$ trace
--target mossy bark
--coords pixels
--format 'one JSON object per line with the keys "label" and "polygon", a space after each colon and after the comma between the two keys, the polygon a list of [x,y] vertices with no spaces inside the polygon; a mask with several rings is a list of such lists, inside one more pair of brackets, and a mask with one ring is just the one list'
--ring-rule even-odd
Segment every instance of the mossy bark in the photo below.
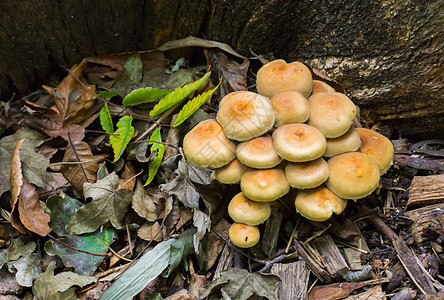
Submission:
{"label": "mossy bark", "polygon": [[244,0],[137,1],[49,0],[35,1],[0,1],[0,10],[3,16],[0,20],[0,88],[4,99],[14,90],[20,95],[31,92],[51,73],[54,66],[67,68],[87,56],[137,50],[153,49],[167,41],[193,35],[228,43],[243,55],[251,56],[250,49],[259,54],[265,54],[279,58],[304,61],[343,84],[352,100],[361,107],[363,115],[370,120],[392,126],[403,136],[419,137],[444,135],[444,30],[444,2],[440,0],[421,1],[417,0],[350,1],[306,0],[295,1],[281,0],[264,1]]}

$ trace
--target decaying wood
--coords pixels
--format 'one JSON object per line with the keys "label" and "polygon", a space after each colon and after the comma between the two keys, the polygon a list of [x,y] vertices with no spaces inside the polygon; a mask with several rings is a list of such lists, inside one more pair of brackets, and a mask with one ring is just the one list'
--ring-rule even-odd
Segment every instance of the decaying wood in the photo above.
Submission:
{"label": "decaying wood", "polygon": [[316,276],[319,279],[323,282],[331,282],[332,278],[328,272],[322,268],[322,266],[308,254],[303,245],[301,242],[295,239],[294,241],[295,249],[297,252],[306,263],[307,265],[310,269]]}
{"label": "decaying wood", "polygon": [[444,174],[440,175],[422,176],[415,176],[412,181],[409,190],[409,198],[407,202],[407,206],[422,206],[437,203],[444,202]]}
{"label": "decaying wood", "polygon": [[[211,231],[208,236],[207,243],[207,250],[206,254],[207,260],[206,259],[205,269],[208,270],[213,266],[222,250],[224,249],[225,241],[221,238],[213,231]],[[231,225],[225,219],[221,219],[214,227],[215,230],[221,234],[226,238],[228,238],[228,232]]]}
{"label": "decaying wood", "polygon": [[357,228],[351,224],[353,224],[353,223],[350,219],[346,219],[342,224],[336,221],[332,220],[331,222],[332,226],[329,228],[329,232],[333,234],[338,237],[347,241],[354,241],[358,240],[361,235],[359,231],[355,229]]}
{"label": "decaying wood", "polygon": [[344,258],[336,245],[330,235],[326,234],[325,233],[311,242],[313,246],[320,254],[326,266],[327,270],[333,278],[337,278],[341,277],[347,273],[350,269],[347,264]]}
{"label": "decaying wood", "polygon": [[402,167],[409,167],[417,169],[424,170],[435,171],[440,173],[444,173],[444,165],[438,162],[431,160],[423,158],[408,156],[410,155],[395,155],[394,158],[394,164],[399,166]]}
{"label": "decaying wood", "polygon": [[220,256],[219,261],[217,265],[213,279],[214,280],[220,277],[220,273],[223,271],[233,267],[234,259],[234,251],[230,246],[226,244]]}
{"label": "decaying wood", "polygon": [[277,210],[273,209],[269,218],[266,222],[263,236],[262,241],[262,249],[268,257],[272,256],[275,252],[280,229],[282,222],[283,217],[281,213]]}
{"label": "decaying wood", "polygon": [[365,220],[375,227],[388,238],[389,238],[393,245],[403,266],[408,274],[410,278],[413,282],[423,294],[428,295],[433,295],[437,292],[434,285],[433,279],[427,272],[424,268],[421,263],[413,252],[405,243],[402,238],[398,236],[395,232],[386,225],[382,219],[375,215],[371,215],[371,216]]}
{"label": "decaying wood", "polygon": [[436,239],[440,234],[444,236],[444,202],[439,204],[431,205],[406,212],[406,214],[413,222],[410,228],[410,233],[414,236],[415,240],[418,244],[423,243],[423,242]]}
{"label": "decaying wood", "polygon": [[388,278],[382,278],[380,279],[376,279],[360,282],[340,282],[327,285],[322,285],[314,287],[309,294],[308,299],[311,300],[342,299],[345,298],[351,293],[356,290],[365,286],[379,284],[383,283],[388,282]]}
{"label": "decaying wood", "polygon": [[377,285],[370,288],[366,291],[357,295],[350,296],[344,299],[347,300],[366,300],[370,299],[375,300],[385,300],[386,298],[386,294],[382,290],[381,286]]}
{"label": "decaying wood", "polygon": [[393,291],[406,281],[406,279],[408,275],[404,268],[400,262],[398,262],[389,270],[392,274],[391,280],[390,281],[385,290],[389,293]]}
{"label": "decaying wood", "polygon": [[281,283],[279,283],[278,294],[278,299],[298,299],[303,300],[307,299],[307,293],[309,276],[309,272],[304,261],[298,261],[294,262],[285,264],[278,263],[273,265],[271,269],[271,273],[278,276],[281,280]]}
{"label": "decaying wood", "polygon": [[413,291],[413,290],[406,287],[394,295],[391,299],[392,300],[411,300],[416,299],[416,291]]}
{"label": "decaying wood", "polygon": [[360,270],[362,269],[361,258],[360,259],[361,252],[357,250],[350,248],[343,248],[344,253],[346,262],[347,262],[350,269],[351,270],[355,271],[356,270]]}

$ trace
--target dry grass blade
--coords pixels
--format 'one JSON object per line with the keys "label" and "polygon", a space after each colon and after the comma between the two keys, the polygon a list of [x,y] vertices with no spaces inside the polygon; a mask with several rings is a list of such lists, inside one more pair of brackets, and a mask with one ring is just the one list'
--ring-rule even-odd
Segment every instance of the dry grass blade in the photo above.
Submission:
{"label": "dry grass blade", "polygon": [[99,167],[99,160],[95,160],[95,159],[88,144],[84,142],[80,141],[81,142],[74,142],[72,145],[68,144],[63,160],[63,162],[75,162],[73,163],[82,162],[86,162],[81,164],[65,164],[61,166],[61,171],[63,175],[79,194],[83,196],[83,183],[88,182],[92,183],[96,182],[97,178],[96,174]]}

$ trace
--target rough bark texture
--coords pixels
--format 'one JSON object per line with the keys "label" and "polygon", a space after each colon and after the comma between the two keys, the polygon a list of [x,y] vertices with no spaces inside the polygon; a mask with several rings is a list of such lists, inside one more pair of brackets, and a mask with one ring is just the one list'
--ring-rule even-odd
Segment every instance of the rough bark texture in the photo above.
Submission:
{"label": "rough bark texture", "polygon": [[444,103],[443,94],[444,68],[444,2],[440,0],[421,1],[417,0],[348,1],[308,0],[293,1],[283,0],[260,1],[246,0],[135,1],[51,0],[33,1],[29,0],[13,1],[0,1],[0,74],[0,87],[3,97],[9,96],[12,89],[23,95],[36,88],[49,74],[53,66],[69,67],[84,57],[93,55],[154,48],[167,41],[193,35],[228,43],[242,54],[250,56],[250,49],[259,54],[271,54],[277,58],[305,61],[345,85],[348,95],[362,108],[362,114],[369,119],[393,126],[403,136],[435,136],[444,133]]}

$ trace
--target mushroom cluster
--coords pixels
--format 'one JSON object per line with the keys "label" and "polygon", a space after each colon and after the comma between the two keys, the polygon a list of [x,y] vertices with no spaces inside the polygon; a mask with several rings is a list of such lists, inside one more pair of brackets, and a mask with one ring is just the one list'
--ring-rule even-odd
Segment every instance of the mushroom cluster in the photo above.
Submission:
{"label": "mushroom cluster", "polygon": [[234,223],[229,231],[230,240],[239,247],[252,247],[259,241],[260,235],[257,225],[268,219],[271,210],[270,203],[287,194],[291,188],[297,189],[295,208],[303,217],[315,221],[325,221],[335,214],[343,213],[348,199],[356,200],[371,194],[379,185],[380,175],[386,172],[392,163],[394,150],[390,140],[373,130],[353,127],[357,112],[356,105],[345,95],[340,93],[323,81],[313,80],[312,73],[304,64],[297,62],[288,63],[280,59],[265,64],[257,73],[257,93],[249,91],[239,91],[228,94],[221,100],[216,119],[203,120],[185,135],[183,147],[185,156],[195,166],[214,168],[213,178],[225,184],[240,184],[241,192],[230,201],[228,212]]}

